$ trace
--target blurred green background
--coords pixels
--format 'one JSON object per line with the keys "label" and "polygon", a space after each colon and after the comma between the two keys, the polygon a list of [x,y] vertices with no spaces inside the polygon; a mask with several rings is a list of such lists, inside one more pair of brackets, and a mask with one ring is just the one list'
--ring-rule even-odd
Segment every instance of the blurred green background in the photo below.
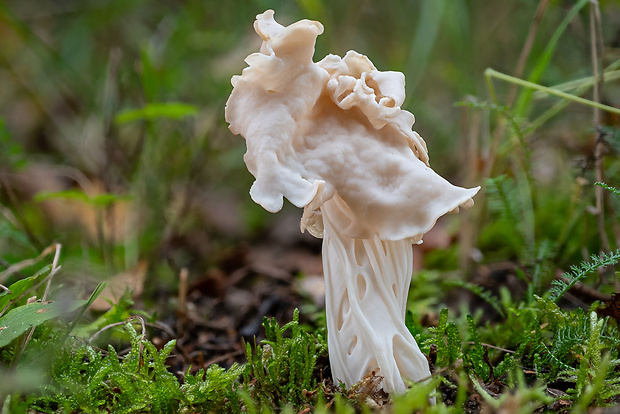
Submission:
{"label": "blurred green background", "polygon": [[[488,176],[519,177],[517,155],[511,140],[502,145],[492,168],[487,168],[493,130],[499,122],[496,111],[455,106],[465,100],[487,101],[488,97],[483,72],[488,67],[513,75],[540,2],[532,0],[489,1],[473,0],[366,1],[344,2],[315,0],[279,1],[215,1],[80,0],[50,1],[4,0],[0,5],[0,200],[2,204],[0,257],[7,263],[34,256],[54,241],[63,243],[65,272],[103,277],[124,272],[147,272],[153,286],[173,286],[181,267],[199,273],[221,261],[226,251],[242,242],[260,243],[276,218],[252,203],[247,193],[253,179],[243,165],[244,139],[231,135],[224,120],[224,105],[231,90],[230,77],[244,69],[244,58],[261,44],[252,27],[255,15],[271,7],[282,25],[304,18],[322,21],[326,32],[318,38],[315,61],[330,53],[344,55],[350,48],[367,55],[379,69],[405,72],[408,96],[404,107],[416,115],[415,129],[427,140],[432,167],[457,185],[481,185]],[[593,183],[593,168],[588,163],[594,140],[591,108],[572,105],[524,138],[531,163],[530,187],[555,189],[537,198],[525,215],[536,215],[538,239],[560,240],[557,258],[569,261],[582,256],[581,241],[590,242],[594,252],[599,246],[593,218],[585,217],[586,207],[592,204],[594,191],[589,187],[578,195],[579,204],[571,204],[577,176]],[[550,40],[577,1],[548,1],[522,75],[526,78],[539,65],[551,43],[553,51],[538,82],[552,86],[591,75],[589,9],[583,6],[555,44]],[[481,200],[476,230],[469,236],[472,246],[479,246],[485,260],[521,258],[513,246],[525,243],[507,226],[497,229],[498,215]],[[606,65],[620,58],[620,2],[601,1]],[[533,119],[557,100],[536,99],[522,115]],[[614,150],[610,145],[607,173],[611,185],[619,174]],[[611,105],[620,106],[618,87],[608,84],[602,100]],[[495,81],[500,105],[506,102],[510,85]],[[603,120],[613,130],[619,122],[609,116]],[[566,247],[569,236],[580,238],[572,247]],[[563,230],[566,221],[576,221]]]}

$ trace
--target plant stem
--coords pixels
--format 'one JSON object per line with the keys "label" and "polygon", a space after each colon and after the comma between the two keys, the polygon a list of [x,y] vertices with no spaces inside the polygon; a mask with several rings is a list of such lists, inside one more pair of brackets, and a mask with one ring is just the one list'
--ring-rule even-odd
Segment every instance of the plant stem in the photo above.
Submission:
{"label": "plant stem", "polygon": [[[604,72],[598,69],[603,67],[601,21],[600,11],[598,1],[590,1],[590,29],[591,53],[594,83],[593,84],[593,100],[598,103],[601,101],[602,92],[604,84]],[[597,182],[603,182],[604,178],[603,152],[604,140],[601,125],[602,118],[600,108],[593,107],[593,121],[596,139],[594,150],[595,174]],[[605,253],[609,252],[611,248],[605,225],[605,196],[604,189],[600,186],[595,186],[595,196],[597,212],[597,226],[601,241],[602,248]],[[617,277],[613,277],[616,292],[620,287]],[[599,271],[599,283],[601,283],[605,269],[601,268]]]}
{"label": "plant stem", "polygon": [[494,103],[497,103],[495,92],[492,83],[492,77],[510,83],[516,84],[523,87],[546,92],[547,93],[570,101],[575,102],[595,108],[617,114],[620,114],[620,109],[606,105],[590,100],[561,91],[548,87],[527,81],[502,73],[488,67],[485,71],[485,79],[488,85],[489,85],[491,97]]}
{"label": "plant stem", "polygon": [[[549,0],[541,0],[535,14],[527,37],[515,69],[514,76],[521,78],[525,68],[525,65],[530,54],[540,23],[549,3]],[[514,101],[518,89],[516,84],[510,90],[506,105],[510,106]],[[503,132],[498,135],[503,135]]]}

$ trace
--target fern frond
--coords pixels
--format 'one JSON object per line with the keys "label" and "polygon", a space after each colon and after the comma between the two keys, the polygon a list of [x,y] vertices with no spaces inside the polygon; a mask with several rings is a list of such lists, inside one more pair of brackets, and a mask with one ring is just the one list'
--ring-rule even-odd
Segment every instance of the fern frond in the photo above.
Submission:
{"label": "fern frond", "polygon": [[620,197],[620,189],[610,186],[602,182],[596,182],[595,185],[602,187],[610,191],[615,195]]}
{"label": "fern frond", "polygon": [[456,102],[453,106],[460,107],[465,107],[475,109],[483,110],[487,110],[500,113],[505,114],[509,113],[509,107],[505,105],[500,105],[492,103],[488,101],[482,101],[474,97],[470,97],[469,99],[462,101]]}
{"label": "fern frond", "polygon": [[604,267],[616,264],[620,261],[620,249],[607,254],[603,253],[600,256],[596,255],[592,255],[589,262],[583,262],[578,266],[571,266],[571,271],[563,274],[563,278],[552,281],[552,286],[549,292],[549,299],[556,302],[569,290],[578,282],[596,270],[600,267]]}
{"label": "fern frond", "polygon": [[501,175],[496,177],[486,179],[485,182],[486,187],[489,198],[489,207],[493,210],[500,213],[503,218],[516,228],[518,228],[519,220],[519,200],[514,180],[506,175]]}
{"label": "fern frond", "polygon": [[543,239],[535,248],[535,263],[532,272],[532,279],[530,284],[528,284],[528,297],[531,299],[534,293],[540,293],[540,289],[543,279],[554,271],[554,267],[551,262],[551,260],[555,254],[555,249],[552,243],[547,239]]}
{"label": "fern frond", "polygon": [[487,101],[482,101],[473,97],[466,100],[455,103],[455,106],[465,107],[497,113],[505,117],[519,139],[519,140],[523,145],[523,135],[524,131],[522,126],[523,122],[523,118],[517,118],[508,106],[504,105],[500,105]]}
{"label": "fern frond", "polygon": [[472,283],[466,282],[459,280],[447,282],[448,285],[462,288],[470,291],[478,296],[484,300],[496,310],[500,316],[505,317],[505,313],[502,305],[499,300],[495,297],[488,291],[484,289],[480,286]]}

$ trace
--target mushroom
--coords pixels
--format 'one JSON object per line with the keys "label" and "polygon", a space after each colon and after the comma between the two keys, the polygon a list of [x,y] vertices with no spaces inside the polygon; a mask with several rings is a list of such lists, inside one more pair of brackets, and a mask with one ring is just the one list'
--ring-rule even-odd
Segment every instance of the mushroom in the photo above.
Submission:
{"label": "mushroom", "polygon": [[466,189],[452,185],[430,168],[425,141],[413,130],[414,116],[401,108],[405,97],[405,79],[403,73],[378,70],[366,56],[350,50],[343,58],[331,54],[315,64],[312,59],[316,37],[324,31],[320,22],[302,20],[285,27],[274,21],[274,11],[269,10],[256,17],[254,28],[263,41],[259,52],[248,55],[242,75],[232,77],[233,90],[226,105],[226,118],[232,132],[246,138],[245,164],[256,179],[250,190],[251,198],[270,212],[280,211],[285,196],[295,206],[304,208],[300,229],[324,240],[322,250],[325,283],[329,357],[334,380],[349,387],[373,372],[382,377],[381,386],[386,392],[403,393],[407,388],[407,381],[418,381],[430,375],[428,362],[405,325],[406,300],[413,269],[412,244],[419,243],[440,216],[473,205],[473,197],[480,188]]}

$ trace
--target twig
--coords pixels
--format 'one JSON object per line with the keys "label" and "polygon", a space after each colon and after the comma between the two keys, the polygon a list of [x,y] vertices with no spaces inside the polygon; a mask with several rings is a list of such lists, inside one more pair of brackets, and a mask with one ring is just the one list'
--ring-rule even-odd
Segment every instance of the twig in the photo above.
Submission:
{"label": "twig", "polygon": [[9,278],[13,274],[18,272],[27,267],[34,265],[57,248],[58,244],[54,244],[44,249],[40,255],[35,258],[22,261],[11,266],[4,271],[0,273],[0,282],[2,282]]}
{"label": "twig", "polygon": [[[174,338],[176,335],[168,326],[158,323],[151,323],[145,322],[143,318],[139,316],[132,316],[121,322],[114,323],[107,325],[99,330],[88,339],[87,343],[92,344],[95,338],[105,331],[114,327],[121,326],[131,322],[133,320],[137,320],[140,322],[142,329],[142,333],[139,347],[140,369],[143,364],[142,356],[144,347],[143,342],[146,338],[146,326],[152,327],[160,330],[166,333],[170,338]],[[188,363],[190,360],[184,350],[176,344],[176,348],[179,349],[184,358],[185,358]],[[118,352],[119,356],[123,353],[122,352]]]}
{"label": "twig", "polygon": [[[602,301],[607,301],[611,300],[611,296],[604,294],[593,288],[581,282],[576,282],[572,287],[571,285],[570,291],[577,293],[581,296],[587,297],[588,299]],[[566,278],[560,277],[559,279],[563,280],[567,284],[571,282],[570,280]]]}
{"label": "twig", "polygon": [[[594,79],[596,80],[593,85],[593,101],[600,103],[604,84],[604,72],[598,69],[603,67],[602,60],[602,35],[600,35],[601,19],[599,5],[597,0],[590,0],[590,33],[592,66]],[[601,127],[601,113],[600,108],[593,107],[593,122],[596,133],[596,141],[594,145],[594,153],[595,173],[596,181],[601,183],[604,179],[603,150],[604,144],[603,133]],[[611,251],[611,248],[605,225],[605,195],[604,190],[601,186],[596,186],[595,191],[595,200],[597,212],[597,225],[603,251],[606,253]],[[602,281],[602,278],[605,270],[600,268],[599,273],[599,285]],[[620,288],[616,277],[613,277],[616,291]]]}
{"label": "twig", "polygon": [[144,346],[143,342],[146,338],[146,324],[144,320],[141,316],[131,316],[122,322],[114,323],[106,326],[98,331],[90,338],[88,342],[92,342],[98,335],[106,330],[116,326],[124,325],[129,323],[133,320],[138,320],[140,323],[142,328],[142,332],[139,344],[138,351],[139,359],[139,363],[138,374],[143,366],[143,354]]}
{"label": "twig", "polygon": [[54,258],[52,264],[52,268],[49,276],[47,282],[46,288],[42,297],[43,302],[44,301],[46,300],[49,293],[53,276],[59,271],[61,267],[58,264],[59,259],[62,246],[61,244],[56,244],[56,250]]}
{"label": "twig", "polygon": [[205,363],[203,363],[203,366],[209,367],[210,365],[215,364],[228,359],[236,356],[244,354],[244,350],[240,349],[239,350],[233,351],[211,359]]}
{"label": "twig", "polygon": [[[516,352],[514,351],[496,346],[484,343],[481,343],[481,345],[487,348],[490,348],[502,351],[508,353],[513,354]],[[476,343],[472,341],[463,341],[462,344],[473,345]]]}
{"label": "twig", "polygon": [[105,331],[114,327],[125,325],[125,324],[134,319],[140,318],[144,333],[144,327],[146,326],[158,329],[164,332],[172,338],[176,336],[174,332],[170,328],[165,325],[158,323],[154,323],[144,322],[141,317],[137,316],[132,316],[125,321],[109,324],[102,328],[90,337],[87,342],[90,343],[98,336]]}
{"label": "twig", "polygon": [[17,228],[21,227],[20,226],[19,220],[15,216],[10,209],[1,204],[0,205],[0,212],[10,223],[12,225]]}
{"label": "twig", "polygon": [[0,289],[6,290],[5,291],[9,294],[11,294],[11,290],[10,292],[9,288],[5,287],[4,285],[0,284]]}
{"label": "twig", "polygon": [[187,304],[188,282],[188,272],[187,268],[183,268],[180,272],[179,277],[179,285],[177,311],[177,315],[178,319],[177,324],[177,331],[180,337],[183,337],[184,326],[187,319]]}
{"label": "twig", "polygon": [[143,356],[144,346],[144,342],[146,339],[146,329],[145,322],[143,318],[139,316],[135,316],[128,318],[128,322],[131,318],[136,319],[140,322],[142,328],[142,332],[138,348],[138,355],[139,361],[138,374],[139,374],[144,364]]}
{"label": "twig", "polygon": [[[117,75],[122,53],[120,48],[113,48],[110,53],[104,89],[104,111],[103,115],[104,141],[104,161],[102,165],[100,175],[103,179],[104,190],[107,192],[113,192],[113,177],[112,160],[117,149],[115,145],[114,113],[117,106]],[[102,236],[100,240],[101,247],[105,262],[113,268],[115,267],[112,258],[112,253],[114,241],[116,240],[115,211],[114,205],[110,204],[102,208],[97,208],[99,230]],[[107,235],[105,229],[109,230]]]}
{"label": "twig", "polygon": [[[469,186],[478,181],[479,168],[478,167],[478,159],[480,151],[478,138],[480,134],[482,113],[479,111],[474,111],[469,108],[464,107],[462,111],[463,118],[462,127],[462,135],[466,138],[462,140],[463,144],[463,152],[462,164],[467,169],[464,173],[465,177],[464,185]],[[461,270],[467,274],[470,270],[471,255],[474,245],[474,241],[476,237],[476,229],[473,221],[478,219],[476,218],[472,220],[472,213],[470,210],[462,211],[461,224],[459,235],[459,261]]]}
{"label": "twig", "polygon": [[[593,85],[593,101],[599,103],[601,100],[603,72],[599,72],[599,63],[597,34],[596,26],[601,23],[595,16],[595,10],[598,6],[598,2],[590,0],[590,29],[591,53],[593,76],[596,80]],[[600,128],[601,122],[601,113],[600,108],[593,107],[593,122],[596,133],[596,141],[594,147],[594,157],[596,181],[603,182],[603,164],[602,160],[603,146],[602,132]],[[610,251],[610,244],[605,230],[604,211],[604,195],[603,188],[597,186],[595,190],[597,214],[597,219],[598,229],[603,249],[606,253]]]}

